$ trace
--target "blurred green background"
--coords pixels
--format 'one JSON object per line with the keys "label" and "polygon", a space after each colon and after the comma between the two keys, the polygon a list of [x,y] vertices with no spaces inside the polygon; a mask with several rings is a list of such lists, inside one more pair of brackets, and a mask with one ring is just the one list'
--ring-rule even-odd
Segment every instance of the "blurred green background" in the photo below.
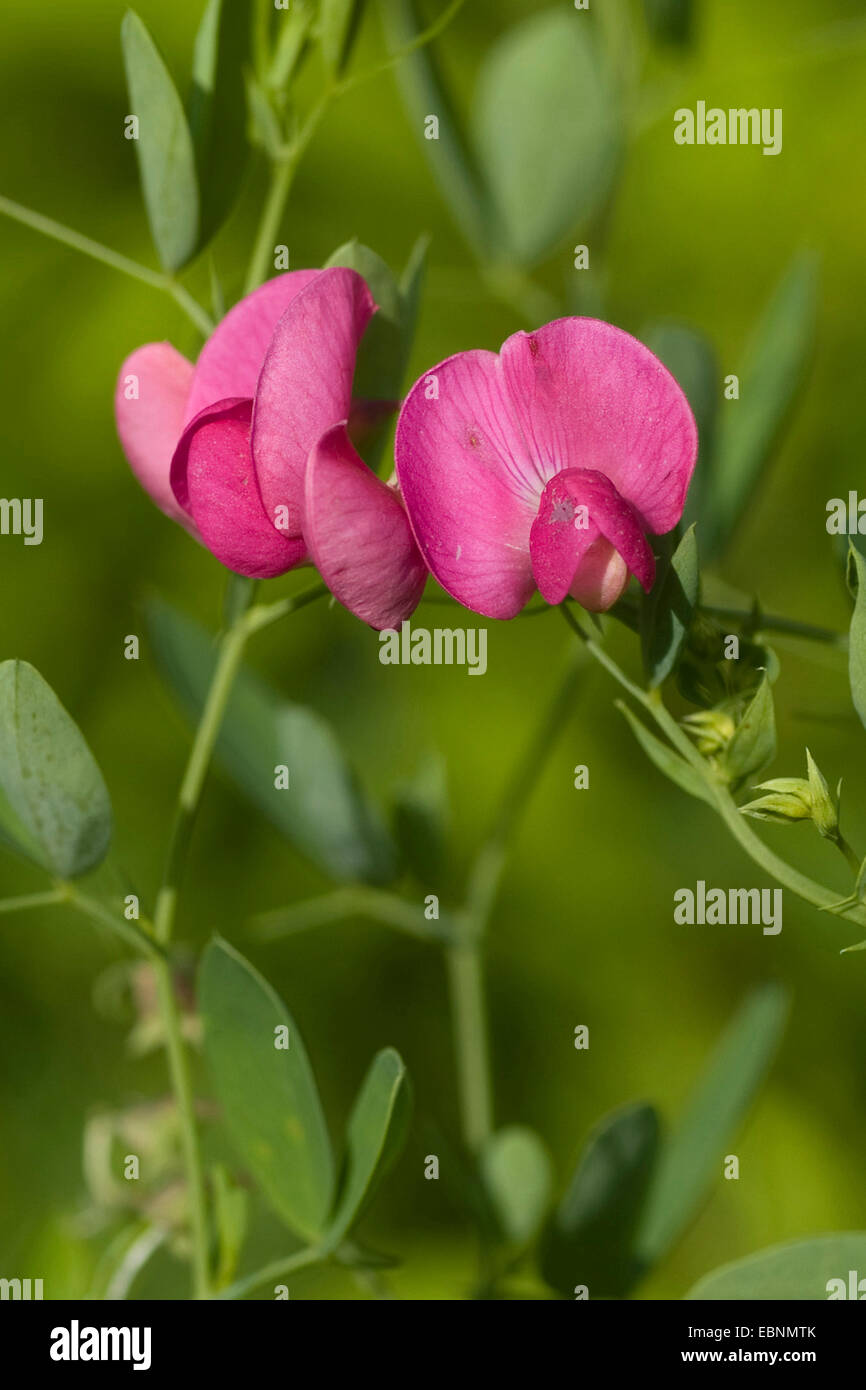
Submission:
{"label": "blurred green background", "polygon": [[[774,1241],[866,1223],[862,1176],[866,1137],[866,956],[839,957],[855,933],[785,896],[785,930],[775,938],[748,927],[676,927],[672,892],[701,878],[716,886],[769,886],[706,808],[682,796],[648,765],[626,732],[605,674],[589,668],[522,824],[495,916],[488,968],[498,1122],[530,1123],[548,1139],[563,1183],[588,1127],[615,1104],[645,1096],[673,1115],[728,1016],[751,984],[775,977],[792,987],[794,1004],[782,1054],[739,1142],[740,1182],[723,1183],[675,1255],[641,1293],[679,1298],[702,1272]],[[850,610],[825,522],[825,501],[861,483],[865,188],[854,170],[866,112],[866,6],[853,0],[707,0],[690,54],[653,60],[662,113],[631,145],[609,231],[607,317],[634,331],[656,316],[698,326],[716,343],[723,371],[736,371],[755,316],[798,247],[813,247],[822,259],[820,326],[813,368],[789,429],[720,573],[771,611],[843,629]],[[1,538],[2,657],[23,657],[40,669],[82,727],[106,775],[116,812],[118,857],[151,905],[188,732],[148,653],[141,603],[156,590],[212,626],[218,625],[224,578],[216,562],[155,510],[133,481],[115,438],[110,400],[119,363],[137,343],[165,337],[193,355],[195,335],[170,300],[6,221],[0,227],[5,495],[45,498],[45,540],[40,548]],[[406,1297],[461,1297],[472,1279],[473,1238],[445,1183],[423,1181],[423,1155],[439,1151],[425,1124],[456,1134],[456,1109],[443,966],[434,951],[356,921],[263,947],[244,926],[250,914],[323,890],[328,885],[215,774],[200,818],[180,913],[179,934],[199,944],[218,928],[274,981],[301,1025],[336,1132],[374,1049],[392,1043],[405,1057],[416,1087],[416,1123],[404,1156],[365,1226],[371,1240],[406,1261],[394,1284]],[[0,935],[0,1273],[45,1278],[47,1297],[82,1294],[101,1241],[83,1227],[82,1129],[88,1115],[159,1097],[165,1084],[161,1057],[129,1059],[123,1024],[94,1005],[94,981],[119,954],[84,921],[55,909],[1,920]],[[289,697],[312,704],[332,719],[361,774],[382,798],[434,748],[447,757],[459,865],[469,856],[555,682],[570,638],[556,615],[489,627],[487,677],[470,680],[460,669],[381,667],[376,636],[340,610],[317,606],[258,638],[251,658]],[[131,145],[121,137],[127,103],[117,37],[124,4],[98,0],[44,8],[6,0],[0,25],[1,192],[152,265]],[[465,347],[495,347],[522,322],[489,295],[438,194],[390,74],[347,95],[328,117],[302,167],[283,232],[295,267],[318,264],[353,234],[401,266],[419,232],[431,233],[430,269],[410,375]],[[807,742],[830,781],[844,775],[848,838],[866,846],[865,737],[851,710],[842,655],[780,641],[779,754],[772,775],[802,775]],[[696,103],[784,108],[784,153],[772,160],[751,149],[677,148],[672,139],[672,109]],[[472,0],[438,47],[462,100],[493,37],[549,0]],[[199,7],[140,0],[139,9],[177,72],[187,63]],[[215,251],[227,288],[237,294],[263,184],[259,169]],[[768,829],[774,846],[829,883],[839,874],[832,852],[809,828]],[[361,1297],[349,1277],[312,1275],[293,1281],[292,1297]],[[557,297],[575,273],[567,244],[538,273]],[[41,887],[38,874],[3,855],[2,895]],[[183,1293],[184,1270],[165,1258],[140,1292]],[[260,1214],[254,1238],[263,1255],[285,1248],[275,1224]],[[361,34],[360,62],[374,60],[382,38],[374,21]],[[123,660],[123,637],[142,634],[142,660]],[[574,764],[590,765],[590,790],[572,789]],[[575,1024],[590,1025],[590,1051],[573,1050]],[[632,664],[635,644],[618,632],[613,646]],[[275,595],[298,585],[292,576],[271,586]]]}

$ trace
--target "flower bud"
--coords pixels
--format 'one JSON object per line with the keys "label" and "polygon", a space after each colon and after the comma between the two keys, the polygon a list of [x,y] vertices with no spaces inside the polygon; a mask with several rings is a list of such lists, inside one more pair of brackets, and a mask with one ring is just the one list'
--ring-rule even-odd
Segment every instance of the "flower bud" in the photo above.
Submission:
{"label": "flower bud", "polygon": [[764,795],[740,807],[742,813],[758,819],[783,823],[793,823],[804,820],[812,820],[821,835],[835,842],[840,840],[838,798],[834,799],[826,781],[807,748],[807,777],[772,779],[758,785],[754,790],[763,791]]}
{"label": "flower bud", "polygon": [[820,834],[824,837],[836,841],[839,837],[839,797],[833,798],[826,781],[807,747],[806,751],[807,763],[807,771],[812,803],[812,818]]}
{"label": "flower bud", "polygon": [[702,710],[686,716],[682,721],[691,735],[695,738],[698,751],[710,758],[724,750],[736,731],[736,723],[732,714],[724,705],[714,709]]}

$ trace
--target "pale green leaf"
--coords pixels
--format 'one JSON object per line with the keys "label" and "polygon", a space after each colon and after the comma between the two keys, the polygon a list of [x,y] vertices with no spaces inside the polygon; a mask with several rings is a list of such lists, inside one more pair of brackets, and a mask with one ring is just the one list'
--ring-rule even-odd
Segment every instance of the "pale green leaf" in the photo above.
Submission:
{"label": "pale green leaf", "polygon": [[527,1127],[514,1125],[495,1132],[488,1140],[481,1153],[479,1163],[482,1180],[489,1196],[503,1237],[514,1245],[524,1245],[534,1237],[546,1214],[552,1189],[552,1165],[547,1149],[537,1134]]}
{"label": "pale green leaf", "polygon": [[128,10],[121,24],[121,39],[132,114],[138,118],[139,132],[135,145],[145,205],[152,236],[161,263],[168,272],[178,271],[194,256],[199,241],[200,221],[199,191],[194,145],[185,110],[168,68],[143,22],[135,12]]}
{"label": "pale green leaf", "polygon": [[79,729],[40,674],[25,661],[8,660],[0,664],[0,837],[10,846],[62,879],[75,878],[98,865],[108,850],[112,827],[111,805],[103,777]]}
{"label": "pale green leaf", "polygon": [[666,1254],[695,1215],[714,1184],[722,1186],[724,1159],[772,1062],[786,1021],[788,1002],[783,988],[770,984],[751,993],[727,1027],[673,1131],[664,1144],[642,1216],[636,1242],[637,1255],[644,1266],[652,1266]]}
{"label": "pale green leaf", "polygon": [[322,1236],[333,1199],[334,1173],[330,1142],[312,1070],[299,1031],[282,1001],[259,973],[225,941],[217,938],[206,948],[199,973],[198,998],[203,1025],[205,1052],[225,1123],[241,1157],[275,1211],[293,1231],[311,1241]]}
{"label": "pale green leaf", "polygon": [[573,1179],[547,1227],[542,1247],[541,1270],[546,1281],[565,1296],[572,1296],[577,1286],[586,1286],[591,1299],[625,1297],[640,1272],[633,1254],[634,1234],[654,1166],[658,1143],[658,1117],[652,1105],[632,1104],[611,1113],[600,1122],[590,1136]]}
{"label": "pale green leaf", "polygon": [[690,1300],[743,1301],[826,1301],[832,1297],[862,1299],[864,1295],[859,1290],[859,1278],[866,1269],[866,1232],[839,1232],[773,1246],[719,1268],[701,1278],[685,1297]]}
{"label": "pale green leaf", "polygon": [[496,208],[507,258],[528,265],[546,256],[576,225],[585,223],[606,196],[617,169],[621,142],[619,94],[586,14],[562,7],[537,13],[507,31],[489,49],[480,73],[473,111],[474,144]]}
{"label": "pale green leaf", "polygon": [[382,1180],[399,1155],[405,1141],[411,1113],[411,1090],[405,1065],[397,1052],[389,1048],[379,1052],[373,1060],[355,1102],[347,1127],[346,1148],[335,1212],[329,1224],[328,1237],[335,1242],[341,1240],[363,1214]]}

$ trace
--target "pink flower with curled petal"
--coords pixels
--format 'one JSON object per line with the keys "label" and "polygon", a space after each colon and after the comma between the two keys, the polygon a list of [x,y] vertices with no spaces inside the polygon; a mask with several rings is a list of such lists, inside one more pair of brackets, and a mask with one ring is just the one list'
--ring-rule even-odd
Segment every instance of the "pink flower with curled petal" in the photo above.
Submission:
{"label": "pink flower with curled petal", "polygon": [[[376,305],[364,280],[349,268],[289,272],[271,280],[233,307],[206,342],[195,367],[166,342],[139,347],[122,365],[115,398],[118,434],[134,473],[160,509],[187,527],[229,569],[255,578],[273,577],[315,557],[325,580],[339,599],[371,625],[385,627],[408,616],[419,601],[426,576],[400,497],[364,466],[348,439],[349,426],[357,435],[397,404],[352,400],[356,352]],[[321,478],[342,493],[330,496],[322,489]]]}
{"label": "pink flower with curled petal", "polygon": [[697,452],[697,429],[685,395],[660,361],[641,342],[610,324],[586,318],[564,318],[531,333],[516,332],[499,351],[460,352],[425,374],[410,391],[399,417],[396,442],[397,475],[418,545],[433,575],[452,596],[468,608],[492,618],[512,618],[525,606],[536,588],[553,605],[570,595],[591,611],[605,611],[617,600],[633,573],[647,591],[656,577],[654,556],[647,536],[667,533],[680,519]]}

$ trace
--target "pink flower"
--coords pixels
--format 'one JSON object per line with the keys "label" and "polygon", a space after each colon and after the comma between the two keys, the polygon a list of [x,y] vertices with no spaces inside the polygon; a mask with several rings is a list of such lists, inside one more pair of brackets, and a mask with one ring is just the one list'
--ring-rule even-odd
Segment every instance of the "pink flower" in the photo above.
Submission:
{"label": "pink flower", "polygon": [[680,519],[697,452],[697,429],[683,391],[657,358],[635,338],[605,322],[565,317],[529,334],[519,331],[505,342],[499,354],[470,350],[448,359],[416,382],[402,407],[396,438],[397,475],[418,545],[434,577],[459,603],[489,617],[506,619],[517,615],[537,587],[548,603],[559,603],[570,594],[591,611],[605,611],[619,598],[633,572],[648,591],[656,573],[648,536],[667,533]]}
{"label": "pink flower", "polygon": [[188,528],[230,570],[253,577],[272,577],[313,559],[335,596],[365,621],[378,628],[399,624],[418,604],[426,576],[400,497],[365,466],[349,440],[349,422],[356,431],[394,404],[351,399],[357,348],[376,307],[365,281],[351,269],[290,271],[268,282],[234,306],[205,343],[195,367],[168,343],[148,344],[136,350],[122,365],[115,398],[118,434],[134,473],[161,510]]}

